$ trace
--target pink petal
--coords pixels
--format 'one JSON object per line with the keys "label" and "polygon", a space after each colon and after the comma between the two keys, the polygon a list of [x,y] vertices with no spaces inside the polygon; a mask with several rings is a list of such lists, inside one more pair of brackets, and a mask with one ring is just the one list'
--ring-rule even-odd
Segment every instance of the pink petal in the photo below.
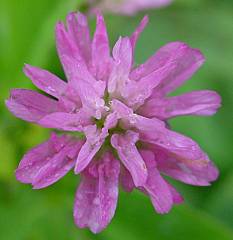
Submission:
{"label": "pink petal", "polygon": [[86,141],[79,153],[76,163],[75,169],[75,173],[77,174],[84,170],[88,164],[89,164],[96,154],[100,149],[104,142],[107,136],[109,135],[108,130],[116,126],[117,122],[117,117],[115,113],[110,113],[107,117],[105,121],[104,126],[101,130],[97,129],[96,125],[91,125],[84,128],[84,130],[86,137]]}
{"label": "pink petal", "polygon": [[159,8],[167,5],[171,3],[172,0],[127,0],[123,1],[104,0],[100,1],[95,1],[93,2],[97,2],[97,8],[100,9],[105,12],[112,12],[118,14],[129,15],[133,15],[140,11],[147,9],[154,8]]}
{"label": "pink petal", "polygon": [[128,170],[132,176],[134,183],[136,187],[141,186],[143,186],[146,181],[147,177],[147,170],[145,164],[136,147],[135,144],[138,139],[138,134],[132,131],[127,131],[125,135],[114,134],[111,138],[111,143],[113,147],[117,150],[119,157],[124,165]]}
{"label": "pink petal", "polygon": [[96,81],[87,68],[84,64],[79,63],[74,59],[64,55],[62,58],[64,63],[69,66],[69,70],[67,73],[69,77],[71,86],[78,94],[84,107],[88,108],[92,115],[94,115],[97,119],[101,118],[101,113],[104,109],[105,107],[105,103],[103,99],[102,98],[104,95],[106,83],[103,81]]}
{"label": "pink petal", "polygon": [[66,91],[64,93],[59,99],[59,106],[60,106],[66,111],[64,112],[75,113],[79,112],[82,107],[81,99],[80,98],[78,93],[76,89],[73,88],[71,83],[69,82],[67,85]]}
{"label": "pink petal", "polygon": [[208,156],[203,152],[197,143],[196,143],[191,139],[178,133],[169,130],[165,128],[163,129],[156,129],[158,130],[151,129],[151,132],[146,132],[144,130],[141,134],[141,140],[155,145],[163,149],[170,154],[180,159],[185,162],[189,162],[196,165],[201,167],[206,166],[209,162]]}
{"label": "pink petal", "polygon": [[148,171],[148,177],[146,182],[143,187],[149,195],[151,199],[152,203],[154,207],[157,212],[162,214],[167,213],[169,212],[173,204],[173,198],[169,187],[165,180],[162,178],[159,172],[156,167],[156,165],[155,158],[153,152],[146,150],[141,150],[140,153],[146,164]]}
{"label": "pink petal", "polygon": [[101,79],[106,80],[108,73],[109,73],[110,55],[109,43],[107,31],[105,24],[104,19],[102,15],[98,13],[97,16],[97,20],[95,33],[93,38],[92,47],[92,65],[95,70],[94,70],[96,78],[100,80]]}
{"label": "pink petal", "polygon": [[154,98],[147,101],[145,105],[138,111],[143,115],[149,117],[157,117],[161,119],[166,119],[182,115],[211,115],[215,114],[217,110],[221,105],[221,98],[216,92],[207,90],[200,91],[195,91],[178,96],[166,98]]}
{"label": "pink petal", "polygon": [[68,14],[67,19],[67,26],[69,35],[72,39],[76,45],[79,50],[81,55],[87,64],[88,63],[89,63],[91,59],[91,42],[89,30],[88,23],[86,16],[79,12],[77,13],[72,13]]}
{"label": "pink petal", "polygon": [[79,63],[81,64],[85,64],[85,62],[82,56],[81,57],[81,53],[76,44],[73,40],[69,35],[66,30],[64,25],[62,22],[58,22],[56,26],[56,39],[57,51],[65,72],[69,81],[69,77],[70,67],[68,63],[64,61],[64,55],[74,59]]}
{"label": "pink petal", "polygon": [[147,25],[149,20],[148,16],[144,16],[144,18],[143,18],[138,26],[130,38],[130,40],[132,47],[134,53],[136,45],[138,39],[140,35],[143,31],[144,29]]}
{"label": "pink petal", "polygon": [[[133,128],[138,130],[140,135],[140,140],[144,142],[152,144],[153,146],[163,150],[166,153],[173,158],[177,159],[183,163],[188,164],[194,167],[195,171],[204,172],[208,169],[209,174],[208,178],[212,181],[216,179],[218,175],[217,169],[215,167],[211,167],[212,165],[206,153],[202,151],[198,144],[191,139],[173,131],[167,129],[165,123],[157,119],[152,119],[146,118],[136,114],[132,114],[129,110],[129,108],[119,101],[115,100],[112,105],[112,108],[119,114],[119,118],[121,118],[125,128]],[[202,185],[207,183],[203,183]]]}
{"label": "pink petal", "polygon": [[164,122],[157,119],[152,119],[146,118],[136,114],[132,114],[134,115],[123,116],[122,115],[123,119],[126,123],[127,127],[135,128],[139,130],[140,136],[140,140],[154,145],[163,149],[170,154],[187,162],[195,162],[194,164],[201,167],[207,165],[210,161],[205,153],[201,149],[198,144],[191,139],[183,135],[170,130],[166,128],[166,126]]}
{"label": "pink petal", "polygon": [[82,144],[82,141],[73,140],[69,137],[65,135],[59,137],[53,133],[49,140],[43,143],[32,149],[26,154],[25,154],[18,167],[16,171],[16,176],[17,180],[26,183],[30,183],[36,188],[42,188],[52,184],[57,181],[65,175],[74,165],[75,161],[75,157],[80,148]]}
{"label": "pink petal", "polygon": [[10,98],[6,101],[6,105],[11,112],[17,117],[30,122],[37,122],[42,118],[48,114],[61,110],[58,106],[58,102],[41,94],[40,94],[35,91],[23,89],[12,89],[11,92]]}
{"label": "pink petal", "polygon": [[81,228],[89,227],[93,233],[97,233],[104,229],[110,222],[114,215],[117,203],[118,193],[118,180],[120,169],[120,164],[110,153],[106,153],[101,161],[93,163],[82,175],[82,178],[76,194],[74,209],[74,215],[75,223]]}
{"label": "pink petal", "polygon": [[104,141],[104,139],[100,139],[100,134],[95,125],[90,126],[86,127],[85,132],[86,137],[87,139],[85,143],[81,149],[77,158],[75,168],[75,173],[77,174],[84,170],[91,161],[96,154],[100,149]]}
{"label": "pink petal", "polygon": [[174,63],[169,63],[164,66],[160,68],[159,68],[146,76],[137,81],[132,80],[128,82],[128,83],[122,91],[122,95],[125,99],[126,102],[128,106],[133,107],[135,109],[142,105],[146,99],[150,97],[154,89],[164,80],[175,67]]}
{"label": "pink petal", "polygon": [[121,170],[120,181],[124,191],[129,192],[133,191],[133,190],[135,187],[132,177],[130,173],[126,168],[122,166]]}
{"label": "pink petal", "polygon": [[183,197],[181,196],[179,192],[177,192],[177,191],[172,185],[167,182],[167,184],[169,188],[172,195],[174,205],[175,204],[182,204],[184,201]]}
{"label": "pink petal", "polygon": [[35,177],[32,183],[34,189],[38,189],[46,187],[56,182],[70,171],[74,166],[76,157],[77,157],[78,152],[81,148],[82,142],[77,142],[69,145],[62,150],[53,157],[38,173]]}
{"label": "pink petal", "polygon": [[156,160],[158,165],[158,169],[164,173],[165,174],[172,177],[173,178],[192,185],[207,186],[213,181],[217,179],[218,175],[218,171],[211,161],[207,161],[207,159],[199,160],[194,160],[192,161],[187,159],[183,159],[179,157],[173,155],[159,148],[153,148],[154,154],[155,152]]}
{"label": "pink petal", "polygon": [[67,73],[68,77],[70,80],[72,84],[71,84],[74,89],[79,89],[79,84],[87,82],[86,83],[93,85],[89,87],[95,88],[93,89],[101,96],[103,96],[104,92],[105,88],[104,90],[105,83],[101,81],[96,80],[89,71],[86,65],[86,64],[83,63],[78,61],[74,58],[67,55],[63,55],[62,57],[62,61],[67,65],[69,66],[69,69]]}
{"label": "pink petal", "polygon": [[24,68],[24,72],[28,78],[29,77],[32,80],[33,84],[37,86],[40,89],[48,94],[57,98],[61,97],[64,93],[66,89],[67,85],[66,83],[59,78],[53,74],[45,70],[35,67],[26,64]]}
{"label": "pink petal", "polygon": [[90,123],[90,119],[88,119],[81,111],[75,114],[71,113],[59,112],[49,114],[44,117],[40,119],[38,123],[43,126],[47,128],[53,128],[62,130],[67,131],[83,131],[83,127]]}
{"label": "pink petal", "polygon": [[132,47],[130,41],[131,40],[127,37],[122,38],[120,37],[113,49],[113,57],[114,61],[113,64],[113,68],[108,81],[108,92],[112,94],[113,93],[120,95],[121,91],[124,87],[127,81],[128,81],[128,77],[131,69],[132,61]]}
{"label": "pink petal", "polygon": [[121,101],[114,99],[113,101],[112,99],[111,107],[117,114],[119,119],[121,119],[121,123],[125,129],[131,128],[134,127],[139,129],[142,131],[149,131],[152,129],[159,129],[160,127],[163,128],[165,127],[165,123],[164,122],[160,120],[155,118],[153,119],[146,118],[137,114],[133,113],[133,110],[123,103]]}
{"label": "pink petal", "polygon": [[156,53],[143,64],[136,68],[130,75],[130,79],[135,80],[139,80],[139,79],[164,66],[169,63],[173,63],[177,66],[172,69],[168,69],[168,75],[157,89],[155,94],[156,96],[165,95],[171,92],[180,86],[193,75],[198,68],[203,64],[204,60],[203,56],[199,50],[190,48],[187,44],[180,42],[172,42],[159,49]]}

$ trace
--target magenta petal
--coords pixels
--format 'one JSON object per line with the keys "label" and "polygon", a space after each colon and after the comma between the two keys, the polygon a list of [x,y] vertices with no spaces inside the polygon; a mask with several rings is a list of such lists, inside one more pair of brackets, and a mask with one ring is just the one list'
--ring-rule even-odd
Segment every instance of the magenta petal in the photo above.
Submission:
{"label": "magenta petal", "polygon": [[141,21],[139,25],[134,32],[130,38],[130,40],[132,47],[134,53],[136,45],[138,39],[140,35],[143,31],[144,29],[147,25],[149,20],[148,16],[144,16],[144,17]]}
{"label": "magenta petal", "polygon": [[168,69],[169,74],[163,81],[160,86],[156,90],[156,94],[160,96],[161,95],[165,95],[171,92],[177,88],[193,75],[194,72],[201,66],[204,61],[204,57],[199,50],[190,48],[187,44],[180,42],[173,42],[166,45],[161,48],[150,58],[143,64],[138,67],[133,71],[132,71],[130,75],[130,79],[135,80],[139,80],[139,79],[164,66],[169,63],[173,63],[177,66],[172,70]]}
{"label": "magenta petal", "polygon": [[102,15],[98,13],[97,16],[96,30],[93,38],[92,47],[92,66],[93,66],[96,78],[100,80],[101,79],[106,80],[108,72],[109,72],[110,56],[109,42],[108,37],[107,30],[105,24],[104,19]]}
{"label": "magenta petal", "polygon": [[78,48],[82,56],[86,63],[89,63],[91,59],[91,42],[88,23],[86,16],[79,12],[77,13],[70,13],[67,17],[67,25],[69,36],[71,37]]}
{"label": "magenta petal", "polygon": [[150,97],[153,91],[159,84],[163,82],[163,81],[170,73],[175,67],[174,63],[173,62],[167,64],[163,67],[160,68],[137,81],[131,80],[128,83],[122,91],[122,95],[129,106],[134,107],[134,109],[137,108],[143,104],[146,99]]}
{"label": "magenta petal", "polygon": [[117,117],[115,113],[110,113],[107,117],[105,121],[104,126],[101,130],[101,131],[97,129],[96,125],[91,125],[84,128],[84,130],[86,137],[86,141],[79,153],[76,163],[75,169],[75,173],[77,174],[83,170],[85,169],[85,168],[90,162],[96,154],[100,149],[104,142],[107,136],[109,135],[108,130],[114,127],[117,123]]}
{"label": "magenta petal", "polygon": [[63,23],[61,22],[59,22],[56,26],[56,42],[58,54],[62,64],[65,72],[67,76],[69,75],[70,67],[64,60],[63,56],[65,55],[76,60],[77,61],[81,64],[81,63],[85,64],[84,60],[81,55],[80,51],[75,43],[72,38],[71,39],[69,35],[67,32]]}
{"label": "magenta petal", "polygon": [[149,195],[151,199],[153,205],[157,212],[163,214],[169,212],[173,204],[173,198],[169,187],[165,180],[162,178],[159,172],[156,167],[155,157],[154,156],[153,152],[145,150],[141,150],[140,152],[146,164],[148,171],[148,177],[146,182],[143,187]]}
{"label": "magenta petal", "polygon": [[134,183],[136,187],[141,186],[143,186],[146,181],[147,177],[147,171],[146,166],[135,145],[135,144],[138,139],[138,134],[132,131],[126,131],[128,132],[124,135],[114,134],[111,139],[111,143],[113,147],[117,150],[119,157],[124,165],[128,170],[132,176]]}
{"label": "magenta petal", "polygon": [[66,83],[59,78],[53,74],[45,70],[35,67],[26,64],[24,68],[24,73],[32,80],[33,84],[37,86],[38,88],[52,96],[58,98],[65,92],[67,85]]}
{"label": "magenta petal", "polygon": [[115,99],[112,103],[112,108],[117,112],[119,116],[122,120],[124,127],[137,129],[140,135],[140,140],[144,142],[152,144],[162,149],[171,155],[185,162],[201,167],[208,165],[210,161],[207,156],[202,150],[196,142],[189,138],[166,128],[165,123],[155,118],[153,119],[146,118],[136,114],[133,114],[128,107],[119,101]]}
{"label": "magenta petal", "polygon": [[92,126],[88,126],[84,129],[86,137],[86,141],[84,145],[82,147],[77,158],[75,168],[75,173],[77,174],[84,170],[91,161],[97,152],[98,152],[102,145],[105,139],[100,136],[101,135],[100,132],[95,125],[90,125]]}
{"label": "magenta petal", "polygon": [[62,61],[69,67],[67,74],[67,75],[71,82],[71,86],[75,89],[80,90],[77,92],[81,95],[82,86],[79,87],[80,84],[88,84],[88,86],[90,90],[92,95],[98,94],[99,96],[103,96],[104,94],[105,88],[105,84],[103,81],[99,81],[94,78],[87,67],[84,63],[80,62],[73,58],[67,55],[63,55],[62,57]]}
{"label": "magenta petal", "polygon": [[74,215],[75,223],[81,228],[89,227],[93,233],[97,233],[104,229],[109,223],[114,215],[117,204],[118,192],[118,181],[120,169],[120,164],[110,153],[106,153],[103,158],[103,159],[98,162],[93,163],[92,165],[88,167],[82,175],[81,182],[78,188],[76,195],[74,209]]}
{"label": "magenta petal", "polygon": [[121,171],[120,177],[120,181],[124,191],[129,192],[133,191],[133,190],[135,187],[132,177],[130,173],[126,168],[122,166]]}
{"label": "magenta petal", "polygon": [[33,180],[32,184],[34,189],[38,189],[46,187],[56,182],[65,175],[69,171],[74,167],[76,158],[79,151],[83,143],[82,141],[78,142],[78,141],[70,144],[65,147],[61,150],[55,155],[51,159],[46,165],[45,164],[38,173]]}
{"label": "magenta petal", "polygon": [[128,79],[129,74],[131,69],[132,61],[132,47],[130,41],[131,40],[127,37],[122,38],[120,37],[113,49],[113,57],[114,61],[113,64],[113,68],[108,81],[108,91],[111,95],[111,93],[116,93],[120,96],[121,91],[124,87]]}
{"label": "magenta petal", "polygon": [[[176,167],[176,163],[173,167],[167,169],[166,167],[162,170],[168,175],[187,183],[198,185],[208,185],[210,181],[214,181],[218,177],[218,172],[211,162],[206,154],[202,150],[197,143],[196,143],[191,139],[166,128],[164,123],[157,119],[149,119],[135,114],[127,116],[127,111],[121,111],[121,116],[128,126],[138,129],[140,136],[140,140],[144,142],[152,144],[156,149],[160,149],[166,154],[168,159],[173,159],[172,162],[177,161],[181,163],[178,166],[178,172],[176,169],[172,169]],[[116,106],[116,103],[120,103],[115,101],[114,104],[114,109],[120,109],[121,104]],[[198,178],[192,175],[188,175],[193,171],[197,173]],[[187,170],[186,169],[185,165],[192,167],[192,171]],[[167,159],[164,163],[169,165],[171,164]],[[203,176],[206,175],[206,178]]]}
{"label": "magenta petal", "polygon": [[183,197],[181,196],[179,192],[177,192],[177,191],[172,185],[167,182],[167,184],[169,188],[172,195],[174,205],[175,204],[182,204],[184,201]]}
{"label": "magenta petal", "polygon": [[221,98],[216,92],[207,90],[203,90],[201,91],[195,91],[178,96],[166,98],[154,98],[147,101],[139,111],[142,114],[148,117],[157,117],[161,119],[166,119],[178,116],[185,115],[211,115],[215,114],[217,110],[221,105]]}
{"label": "magenta petal", "polygon": [[102,98],[104,94],[105,90],[106,83],[103,81],[97,81],[91,74],[85,65],[66,55],[65,54],[62,58],[64,63],[69,66],[69,69],[67,73],[68,77],[70,80],[70,84],[74,90],[78,93],[79,97],[81,100],[83,107],[89,110],[90,114],[98,119],[101,118],[101,113],[105,107],[105,103],[103,99]]}
{"label": "magenta petal", "polygon": [[81,149],[81,151],[79,153],[78,157],[76,161],[75,169],[75,173],[77,174],[84,170],[91,161],[96,154],[99,150],[100,149],[102,144],[98,143],[94,144],[92,144],[88,141],[87,140]]}
{"label": "magenta petal", "polygon": [[182,135],[164,128],[164,129],[153,131],[153,135],[149,132],[144,132],[141,137],[142,140],[155,145],[156,146],[160,147],[165,150],[165,151],[178,158],[185,162],[193,162],[198,166],[204,166],[208,164],[209,160],[207,156],[201,149],[198,144],[191,139]]}
{"label": "magenta petal", "polygon": [[114,99],[112,102],[111,107],[117,114],[119,119],[121,119],[121,123],[123,124],[125,128],[131,128],[133,127],[145,132],[150,131],[153,129],[155,129],[157,130],[165,127],[165,123],[164,122],[160,120],[155,118],[153,119],[146,118],[137,114],[133,113],[133,110],[123,103],[121,101]]}
{"label": "magenta petal", "polygon": [[38,123],[43,126],[49,128],[53,128],[62,130],[67,131],[83,131],[83,127],[88,124],[90,123],[90,119],[86,118],[81,112],[75,114],[71,113],[60,112],[56,112],[56,113],[49,114],[42,118]]}
{"label": "magenta petal", "polygon": [[74,141],[69,137],[64,135],[60,137],[54,134],[52,134],[49,140],[43,143],[32,149],[26,154],[25,154],[18,167],[16,171],[16,179],[24,183],[30,183],[36,188],[41,188],[50,185],[58,180],[66,174],[74,165],[75,161],[75,157],[80,148],[82,144],[82,141]]}
{"label": "magenta petal", "polygon": [[166,151],[176,157],[188,162],[191,161],[196,161],[196,165],[201,165],[199,166],[206,165],[209,161],[208,156],[204,153],[196,142],[189,138],[183,135],[170,130],[166,128],[164,122],[157,119],[151,119],[140,116],[135,114],[132,119],[126,118],[130,123],[131,127],[137,128],[140,133],[140,140],[149,143],[153,144],[158,147]]}
{"label": "magenta petal", "polygon": [[99,1],[95,0],[90,0],[91,3],[96,3],[96,7],[100,9],[105,12],[110,12],[118,14],[129,15],[133,15],[140,11],[152,8],[159,8],[167,5],[171,3],[173,1],[171,0],[125,0],[121,1],[111,0],[103,0]]}
{"label": "magenta petal", "polygon": [[23,89],[12,89],[11,92],[10,98],[6,101],[6,105],[11,112],[17,117],[30,122],[36,122],[48,114],[55,112],[60,110],[58,106],[58,102],[41,94],[40,94],[35,91]]}
{"label": "magenta petal", "polygon": [[165,174],[172,177],[173,178],[191,185],[207,186],[213,181],[217,179],[218,175],[218,170],[213,164],[211,161],[203,160],[201,163],[201,160],[195,160],[191,161],[174,156],[163,150],[158,148],[153,148],[158,166],[158,169]]}

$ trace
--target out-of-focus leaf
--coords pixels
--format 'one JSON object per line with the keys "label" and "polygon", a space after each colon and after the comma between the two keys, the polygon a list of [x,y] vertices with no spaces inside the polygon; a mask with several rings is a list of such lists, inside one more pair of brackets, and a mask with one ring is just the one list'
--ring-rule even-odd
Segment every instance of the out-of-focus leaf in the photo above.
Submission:
{"label": "out-of-focus leaf", "polygon": [[0,146],[2,146],[1,151],[0,171],[0,179],[9,180],[12,178],[14,171],[14,167],[15,167],[12,160],[13,159],[16,157],[16,154],[13,148],[12,147],[12,143],[9,141],[7,139],[2,133],[0,136]]}
{"label": "out-of-focus leaf", "polygon": [[58,21],[63,19],[69,11],[76,11],[83,0],[74,0],[62,1],[64,0],[49,1],[45,0],[33,2],[29,0],[3,0],[1,3],[1,10],[4,14],[2,15],[4,25],[1,23],[3,29],[2,31],[4,35],[3,42],[0,41],[0,51],[6,54],[0,56],[0,62],[2,62],[1,69],[3,69],[5,73],[1,77],[8,84],[4,84],[2,91],[1,98],[5,96],[6,92],[10,86],[9,85],[9,80],[11,83],[11,87],[24,87],[31,86],[30,81],[23,77],[22,70],[23,65],[26,61],[32,64],[42,66],[48,64],[49,54],[53,46],[55,49],[54,33],[55,23]]}
{"label": "out-of-focus leaf", "polygon": [[217,189],[213,192],[212,193],[209,198],[205,205],[202,207],[208,209],[211,213],[212,214],[230,226],[233,226],[233,193],[232,189],[233,183],[233,171],[231,171],[228,176],[226,176],[222,183],[218,185],[218,189]]}
{"label": "out-of-focus leaf", "polygon": [[[162,216],[155,213],[148,199],[144,196],[137,193],[129,194],[121,193],[117,212],[115,217],[107,229],[98,235],[94,235],[87,230],[76,229],[73,222],[72,215],[72,208],[73,196],[67,190],[67,195],[63,196],[59,196],[57,190],[53,187],[49,190],[34,191],[22,186],[13,193],[5,204],[0,206],[1,214],[0,222],[1,226],[0,238],[10,240],[41,239],[45,240],[50,239],[68,239],[72,240],[79,239],[90,239],[117,240],[123,237],[128,240],[147,239],[162,239],[167,240],[172,239],[176,240],[197,239],[204,240],[208,239],[217,240],[231,240],[233,236],[232,232],[220,222],[206,214],[200,211],[191,209],[186,206],[181,206],[177,207],[169,214]],[[14,231],[11,231],[12,226],[14,226]],[[14,208],[10,207],[14,202]],[[61,193],[66,193],[64,189]]]}

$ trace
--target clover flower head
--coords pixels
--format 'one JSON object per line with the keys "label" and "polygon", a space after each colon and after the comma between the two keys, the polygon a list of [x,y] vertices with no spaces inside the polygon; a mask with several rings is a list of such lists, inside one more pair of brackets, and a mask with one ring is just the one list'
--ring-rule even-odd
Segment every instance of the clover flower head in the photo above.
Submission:
{"label": "clover flower head", "polygon": [[133,15],[140,11],[148,9],[151,9],[164,7],[170,4],[171,4],[172,0],[90,0],[88,1],[92,9],[99,9],[104,12],[109,12],[117,14],[128,15]]}
{"label": "clover flower head", "polygon": [[[167,126],[167,119],[183,115],[213,115],[220,106],[220,97],[213,91],[207,90],[195,91],[178,96],[169,97],[169,94],[188,80],[204,61],[204,57],[199,50],[193,49],[183,42],[171,42],[161,48],[144,63],[138,66],[134,65],[134,55],[137,39],[149,20],[145,16],[131,37],[120,37],[110,53],[109,41],[103,16],[98,12],[95,34],[91,40],[87,19],[82,13],[70,13],[67,17],[66,26],[60,21],[56,27],[56,38],[57,50],[68,81],[63,81],[50,72],[25,64],[24,72],[38,88],[51,96],[46,96],[32,90],[18,89],[12,90],[10,97],[6,102],[8,109],[17,117],[44,127],[63,131],[62,135],[52,133],[49,140],[32,149],[24,155],[16,171],[16,177],[20,182],[31,184],[35,190],[46,187],[57,181],[72,169],[82,176],[77,190],[74,207],[74,216],[75,222],[80,228],[89,227],[93,233],[97,233],[104,229],[109,223],[114,215],[117,204],[119,183],[127,193],[136,188],[149,196],[155,209],[159,213],[167,213],[174,204],[182,203],[183,199],[179,193],[163,178],[163,174],[188,184],[203,186],[208,185],[218,177],[218,170],[201,149],[198,144],[188,137],[173,131]],[[82,132],[85,137],[81,139],[74,135],[78,132]]]}

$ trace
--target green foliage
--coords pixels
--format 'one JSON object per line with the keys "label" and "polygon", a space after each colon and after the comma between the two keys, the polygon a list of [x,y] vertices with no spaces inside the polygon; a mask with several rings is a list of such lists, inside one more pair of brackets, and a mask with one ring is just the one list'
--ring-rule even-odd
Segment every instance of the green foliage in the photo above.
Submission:
{"label": "green foliage", "polygon": [[[30,1],[26,0],[2,0],[0,11],[0,61],[1,83],[0,106],[0,143],[1,147],[0,164],[0,239],[10,240],[83,239],[115,240],[122,239],[132,240],[143,239],[172,239],[176,240],[189,239],[207,239],[216,240],[233,239],[233,204],[232,178],[233,164],[232,158],[233,152],[232,148],[233,118],[232,108],[233,100],[233,84],[232,80],[233,58],[232,50],[233,36],[232,28],[233,16],[233,5],[231,0],[219,1],[215,0],[191,1],[178,0],[172,5],[165,9],[149,11],[150,23],[139,41],[136,56],[136,63],[142,62],[158,48],[167,42],[179,40],[187,42],[193,47],[200,48],[206,57],[206,62],[200,71],[176,93],[200,89],[213,89],[219,92],[223,99],[223,105],[220,111],[212,118],[188,117],[183,117],[173,120],[171,124],[174,129],[187,135],[198,141],[218,166],[221,174],[219,180],[210,187],[198,188],[174,182],[178,190],[185,196],[186,204],[182,206],[176,206],[169,215],[161,216],[155,213],[148,198],[138,193],[128,194],[121,192],[116,216],[108,228],[102,234],[94,235],[87,230],[77,229],[74,225],[72,217],[72,210],[75,190],[79,179],[71,173],[58,183],[47,189],[36,191],[15,181],[14,170],[20,159],[27,150],[46,139],[50,131],[14,118],[5,108],[3,100],[7,98],[10,88],[18,87],[27,88],[34,88],[29,80],[23,76],[22,69],[24,62],[47,68],[62,76],[62,71],[55,52],[54,37],[54,26],[56,21],[63,19],[67,12],[76,10],[83,1],[77,0]],[[128,35],[133,31],[143,14],[133,17],[105,16],[112,45],[119,35]],[[91,20],[91,26],[94,30],[94,20]]]}

